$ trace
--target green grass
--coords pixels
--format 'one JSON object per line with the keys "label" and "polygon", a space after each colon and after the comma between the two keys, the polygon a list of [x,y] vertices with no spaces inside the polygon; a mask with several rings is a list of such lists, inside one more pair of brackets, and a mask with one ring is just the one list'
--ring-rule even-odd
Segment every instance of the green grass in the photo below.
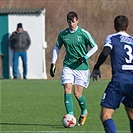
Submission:
{"label": "green grass", "polygon": [[[8,132],[17,133],[15,132],[24,133],[22,132],[30,133],[55,132],[59,133],[68,132],[70,133],[75,132],[75,133],[82,132],[95,133],[104,132],[101,122],[99,118],[100,110],[100,102],[103,92],[107,85],[109,81],[107,80],[101,80],[98,82],[90,82],[90,86],[84,90],[84,94],[87,100],[87,105],[89,112],[89,116],[84,126],[80,127],[76,126],[73,128],[63,128],[61,121],[62,117],[66,114],[63,101],[64,101],[63,96],[64,95],[63,88],[60,84],[60,80],[1,80],[0,83],[1,84],[0,89],[1,96],[0,99],[1,106],[0,121],[0,133],[4,133]],[[129,123],[122,104],[119,109],[115,112],[113,117],[115,122],[117,126],[118,132],[129,133]],[[78,120],[80,114],[80,110],[77,102],[73,95],[75,112],[75,116]]]}

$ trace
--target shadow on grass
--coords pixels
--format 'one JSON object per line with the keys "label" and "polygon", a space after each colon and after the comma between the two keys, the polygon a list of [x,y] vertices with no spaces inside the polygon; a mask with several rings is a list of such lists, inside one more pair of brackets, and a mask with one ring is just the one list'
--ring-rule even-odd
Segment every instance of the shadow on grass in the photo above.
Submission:
{"label": "shadow on grass", "polygon": [[22,126],[48,126],[56,128],[62,128],[63,126],[59,124],[54,125],[56,124],[51,125],[53,124],[37,124],[25,123],[27,124],[21,123],[0,123],[1,127],[3,125],[7,126],[6,125],[12,126],[11,125],[17,126],[15,125]]}

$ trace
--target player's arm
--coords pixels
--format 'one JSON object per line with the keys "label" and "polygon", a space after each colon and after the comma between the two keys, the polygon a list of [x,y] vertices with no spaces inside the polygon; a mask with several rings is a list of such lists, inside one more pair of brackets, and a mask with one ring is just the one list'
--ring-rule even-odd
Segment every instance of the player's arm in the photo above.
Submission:
{"label": "player's arm", "polygon": [[89,50],[87,54],[85,55],[87,59],[93,55],[98,49],[98,47],[96,43],[95,46]]}
{"label": "player's arm", "polygon": [[55,64],[57,60],[59,52],[60,49],[57,47],[57,41],[56,43],[53,50],[52,55],[52,62],[51,63]]}
{"label": "player's arm", "polygon": [[58,38],[54,47],[52,54],[52,60],[50,68],[50,73],[51,77],[54,77],[55,75],[56,65],[55,65],[57,60],[60,49],[61,48],[63,44],[63,40],[61,36],[61,32],[58,36]]}
{"label": "player's arm", "polygon": [[80,64],[84,62],[96,52],[98,48],[98,47],[95,43],[95,46],[89,50],[87,54],[83,57],[78,58],[78,61]]}
{"label": "player's arm", "polygon": [[111,49],[109,46],[105,46],[103,49],[103,50],[100,55],[98,59],[96,65],[95,63],[94,69],[97,69],[98,70],[102,64],[103,64],[110,53]]}
{"label": "player's arm", "polygon": [[52,60],[50,68],[50,73],[51,77],[54,77],[55,75],[56,66],[55,65],[58,57],[59,51],[60,50],[57,46],[57,41],[56,43],[53,50],[52,55]]}
{"label": "player's arm", "polygon": [[82,28],[83,33],[85,36],[87,40],[87,43],[90,44],[91,49],[87,52],[87,54],[83,57],[78,58],[78,61],[80,64],[86,61],[87,59],[88,61],[88,58],[92,56],[98,49],[98,47],[91,35],[91,34],[83,29]]}
{"label": "player's arm", "polygon": [[94,68],[92,72],[91,77],[94,79],[92,80],[97,80],[99,75],[100,79],[101,77],[100,66],[104,63],[111,51],[111,47],[107,46],[106,45],[103,49],[103,50],[100,55],[95,65],[94,64]]}

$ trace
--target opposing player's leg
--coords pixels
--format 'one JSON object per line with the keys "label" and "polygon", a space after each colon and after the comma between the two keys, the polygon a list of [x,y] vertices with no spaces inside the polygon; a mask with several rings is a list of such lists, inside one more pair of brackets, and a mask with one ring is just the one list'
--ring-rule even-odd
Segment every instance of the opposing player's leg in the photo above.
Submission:
{"label": "opposing player's leg", "polygon": [[101,112],[100,117],[103,125],[106,133],[116,133],[117,131],[116,126],[112,118],[112,113],[113,115],[114,110],[109,108],[103,107],[101,107]]}
{"label": "opposing player's leg", "polygon": [[120,103],[123,98],[123,94],[124,96],[123,92],[124,88],[123,89],[121,83],[117,82],[111,81],[108,85],[105,91],[104,92],[101,102],[101,110],[100,117],[104,128],[106,133],[116,133],[117,131],[116,125],[115,124],[112,118],[112,115],[115,109],[119,108]]}
{"label": "opposing player's leg", "polygon": [[126,95],[123,100],[122,103],[124,104],[125,108],[126,111],[129,119],[131,133],[133,133],[133,84],[125,84],[126,91]]}
{"label": "opposing player's leg", "polygon": [[133,108],[125,107],[125,109],[127,113],[129,119],[130,125],[130,127],[131,133],[133,133]]}

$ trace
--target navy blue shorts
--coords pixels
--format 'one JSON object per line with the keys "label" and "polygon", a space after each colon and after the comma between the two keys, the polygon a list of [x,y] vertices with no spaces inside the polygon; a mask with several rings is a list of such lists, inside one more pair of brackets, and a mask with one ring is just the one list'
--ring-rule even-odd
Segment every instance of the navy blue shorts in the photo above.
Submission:
{"label": "navy blue shorts", "polygon": [[111,81],[108,85],[104,93],[102,98],[101,103],[100,105],[105,107],[110,108],[116,110],[114,109],[119,108],[120,103],[122,103],[127,107],[133,108],[133,84],[129,84],[120,82]]}

